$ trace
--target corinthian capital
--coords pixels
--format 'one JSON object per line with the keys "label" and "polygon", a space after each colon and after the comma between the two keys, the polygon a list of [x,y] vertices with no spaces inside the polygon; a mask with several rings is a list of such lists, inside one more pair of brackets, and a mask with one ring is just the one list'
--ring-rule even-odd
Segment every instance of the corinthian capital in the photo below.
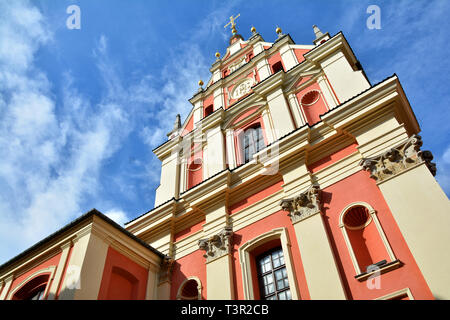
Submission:
{"label": "corinthian capital", "polygon": [[280,205],[284,211],[288,211],[291,219],[292,223],[298,222],[312,215],[320,212],[320,197],[321,191],[318,185],[314,184],[305,191],[296,197],[281,200]]}
{"label": "corinthian capital", "polygon": [[205,251],[204,257],[205,257],[207,262],[211,261],[222,256],[227,254],[230,252],[231,242],[231,238],[233,233],[231,227],[225,227],[222,231],[217,234],[213,235],[208,238],[199,240],[198,244],[200,249]]}
{"label": "corinthian capital", "polygon": [[405,142],[397,146],[386,151],[379,156],[368,158],[363,158],[360,163],[364,170],[371,172],[371,176],[369,176],[379,182],[383,181],[402,172],[407,169],[420,163],[425,163],[434,176],[436,173],[436,165],[430,161],[434,158],[433,157],[430,151],[421,151],[420,148],[423,143],[421,137],[418,135],[413,135]]}

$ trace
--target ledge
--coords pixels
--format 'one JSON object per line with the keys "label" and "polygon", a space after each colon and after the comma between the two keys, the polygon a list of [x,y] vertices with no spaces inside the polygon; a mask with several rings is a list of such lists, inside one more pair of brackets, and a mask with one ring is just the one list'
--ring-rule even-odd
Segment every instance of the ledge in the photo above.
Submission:
{"label": "ledge", "polygon": [[381,266],[378,270],[374,270],[370,272],[365,272],[355,276],[355,280],[356,279],[361,282],[366,280],[371,276],[377,273],[378,271],[381,275],[392,270],[394,270],[402,266],[404,264],[399,260],[395,260],[393,261],[385,264]]}

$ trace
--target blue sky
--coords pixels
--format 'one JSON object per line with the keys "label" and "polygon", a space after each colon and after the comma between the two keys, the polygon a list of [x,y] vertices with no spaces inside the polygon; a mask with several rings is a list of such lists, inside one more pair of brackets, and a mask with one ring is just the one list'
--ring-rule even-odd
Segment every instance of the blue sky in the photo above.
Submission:
{"label": "blue sky", "polygon": [[[275,27],[279,26],[299,44],[313,44],[313,23],[333,35],[342,30],[373,85],[396,72],[421,126],[425,150],[431,150],[437,163],[438,179],[446,193],[450,195],[450,160],[449,65],[450,1],[350,1],[264,1],[230,1],[66,0],[16,1],[0,0],[0,263],[4,262],[95,206],[121,224],[153,208],[155,188],[159,185],[159,161],[150,151],[164,141],[178,112],[184,119],[191,109],[188,100],[197,89],[197,80],[209,80],[209,67],[215,61],[214,52],[225,53],[230,31],[223,28],[230,15],[240,13],[237,23],[238,32],[247,40],[252,24],[267,42],[276,40]],[[381,8],[381,30],[370,30],[366,27],[367,7],[374,4]],[[68,30],[66,8],[74,3],[81,8],[81,29]]]}

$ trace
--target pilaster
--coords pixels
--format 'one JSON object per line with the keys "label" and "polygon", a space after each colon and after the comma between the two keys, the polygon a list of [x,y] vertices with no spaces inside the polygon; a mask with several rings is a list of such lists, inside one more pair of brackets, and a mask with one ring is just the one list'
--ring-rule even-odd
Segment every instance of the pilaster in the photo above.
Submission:
{"label": "pilaster", "polygon": [[307,284],[311,299],[328,300],[335,300],[346,299],[338,270],[321,215],[320,189],[318,185],[312,185],[307,190],[292,198],[283,199],[280,204],[285,211],[288,211],[294,228],[302,259]]}
{"label": "pilaster", "polygon": [[406,242],[426,281],[434,296],[438,299],[450,299],[450,273],[450,258],[447,253],[450,236],[448,229],[450,225],[450,205],[447,197],[433,176],[437,170],[431,161],[433,157],[429,151],[421,151],[422,141],[420,136],[414,135],[402,143],[392,148],[375,157],[363,159],[360,164],[371,173],[371,178],[375,179],[389,207]]}

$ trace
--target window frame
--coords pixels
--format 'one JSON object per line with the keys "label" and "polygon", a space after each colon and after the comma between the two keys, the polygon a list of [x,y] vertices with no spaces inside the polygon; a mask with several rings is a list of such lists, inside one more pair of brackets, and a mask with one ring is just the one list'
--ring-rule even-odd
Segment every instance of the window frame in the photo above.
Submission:
{"label": "window frame", "polygon": [[[286,274],[287,272],[286,262],[284,259],[284,253],[281,245],[280,245],[266,251],[260,254],[255,258],[257,266],[257,275],[259,287],[260,297],[261,300],[269,300],[268,297],[272,297],[274,296],[278,298],[279,294],[283,292],[290,291],[290,283],[285,287],[281,289],[278,289],[276,275],[275,277],[275,272],[286,268]],[[264,294],[264,285],[263,280],[264,276],[269,275],[271,273],[274,281],[273,283],[274,287],[274,292],[270,294]],[[260,261],[266,257],[270,257],[271,270],[264,272],[260,272]],[[272,253],[281,251],[283,255],[284,264],[280,264],[279,266],[275,267],[273,262],[273,258]],[[275,300],[280,300],[279,298]],[[291,297],[292,300],[292,294]]]}
{"label": "window frame", "polygon": [[369,223],[374,222],[379,235],[383,243],[388,254],[390,261],[387,263],[389,264],[397,261],[393,251],[388,241],[379,221],[377,217],[376,212],[368,203],[364,202],[353,202],[345,207],[341,212],[339,218],[339,227],[341,230],[349,253],[353,264],[356,275],[356,277],[366,273],[361,271],[360,267],[358,262],[347,232],[347,227],[344,223],[344,217],[347,212],[354,207],[363,206],[368,210],[370,218],[363,228],[365,228]]}
{"label": "window frame", "polygon": [[50,283],[52,282],[56,268],[55,266],[50,266],[50,267],[37,271],[28,276],[27,278],[22,281],[12,290],[8,293],[8,296],[6,300],[11,300],[15,294],[17,292],[30,281],[39,276],[47,274],[49,275],[47,282],[45,285],[45,288],[42,300],[46,300],[48,296],[50,288]]}
{"label": "window frame", "polygon": [[289,238],[287,229],[283,227],[273,229],[254,238],[248,241],[238,248],[242,277],[242,282],[245,300],[255,300],[255,289],[253,284],[253,280],[257,275],[253,273],[251,263],[252,257],[251,252],[262,245],[273,240],[280,240],[285,262],[291,294],[291,300],[299,300],[300,296],[291,251],[291,244]]}

